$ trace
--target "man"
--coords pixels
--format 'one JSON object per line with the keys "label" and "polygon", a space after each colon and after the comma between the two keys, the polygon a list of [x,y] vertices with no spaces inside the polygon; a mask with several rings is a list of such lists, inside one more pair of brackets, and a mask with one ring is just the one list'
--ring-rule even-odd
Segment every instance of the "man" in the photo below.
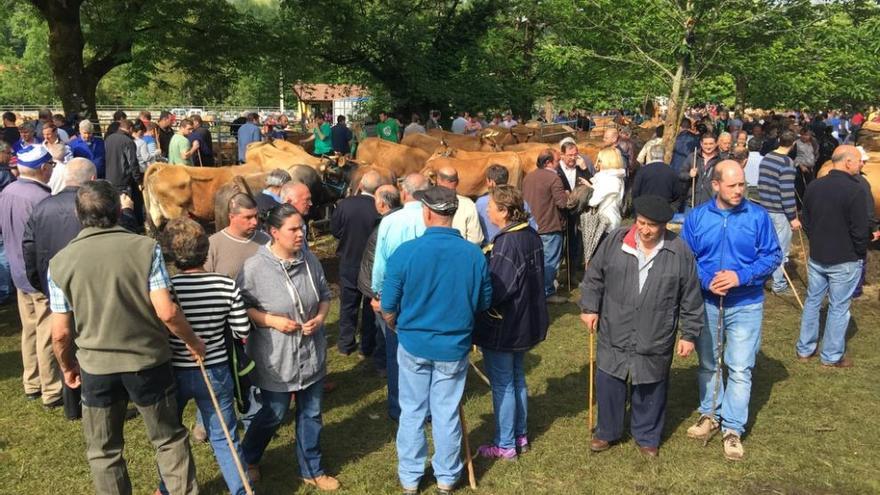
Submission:
{"label": "man", "polygon": [[[192,131],[186,138],[196,147],[196,160],[189,160],[199,166],[215,166],[215,161],[213,153],[213,143],[210,129],[204,126],[201,115],[194,115],[189,118],[192,123]],[[198,145],[193,144],[198,142]]]}
{"label": "man", "polygon": [[[75,213],[75,204],[76,192],[82,184],[96,178],[95,164],[84,158],[73,158],[68,165],[64,190],[43,200],[35,206],[28,221],[23,238],[22,245],[23,256],[28,280],[33,287],[45,296],[49,296],[47,276],[49,261],[77,235],[82,227]],[[80,390],[71,388],[65,384],[62,393],[65,416],[72,420],[81,418]]]}
{"label": "man", "polygon": [[399,142],[400,136],[399,124],[395,118],[389,116],[387,112],[383,111],[379,113],[379,122],[376,127],[377,136],[381,139],[392,142],[397,143]]}
{"label": "man", "polygon": [[[0,235],[0,305],[6,304],[14,292],[14,288],[11,276],[10,269],[6,254],[2,235]],[[0,192],[17,179],[17,168],[10,165],[12,155],[11,146],[6,141],[0,140]]]}
{"label": "man", "polygon": [[397,353],[399,367],[401,412],[397,436],[398,476],[405,493],[416,493],[424,473],[428,447],[424,425],[430,415],[435,452],[432,460],[438,495],[450,495],[463,470],[460,453],[462,433],[458,409],[464,390],[475,313],[488,309],[491,303],[492,287],[486,260],[479,248],[463,239],[452,224],[458,200],[452,189],[436,186],[413,195],[423,204],[422,215],[426,229],[423,236],[400,245],[388,261],[383,284],[381,306],[387,326],[397,332],[400,344]]}
{"label": "man", "polygon": [[204,267],[207,272],[215,272],[235,279],[242,267],[245,261],[255,253],[259,247],[268,243],[270,239],[266,233],[258,229],[258,212],[257,205],[252,198],[245,194],[235,194],[229,201],[229,226],[220,231],[215,233],[209,237],[209,248]]}
{"label": "man", "polygon": [[410,134],[426,134],[426,128],[420,124],[420,117],[417,113],[413,113],[411,119],[411,123],[405,127],[403,134],[403,138]]}
{"label": "man", "polygon": [[273,169],[266,178],[266,184],[264,189],[254,197],[259,213],[260,218],[265,218],[269,211],[276,206],[283,203],[280,195],[282,187],[292,179],[288,172],[282,169]]}
{"label": "man", "polygon": [[451,132],[457,134],[464,134],[466,128],[468,124],[468,120],[465,116],[466,112],[457,112],[456,116],[451,125]]}
{"label": "man", "polygon": [[158,144],[163,157],[167,159],[170,158],[168,154],[170,142],[175,133],[172,126],[172,114],[167,111],[161,111],[159,119],[157,123],[158,127]]}
{"label": "man", "polygon": [[330,226],[332,235],[338,239],[337,256],[340,260],[339,269],[340,292],[339,335],[337,347],[340,354],[348,356],[357,350],[358,314],[361,310],[361,331],[360,354],[365,357],[371,356],[375,347],[376,331],[373,314],[369,300],[362,297],[357,282],[362,258],[367,241],[379,216],[375,204],[374,193],[384,180],[376,171],[368,171],[360,181],[360,194],[343,199],[337,205],[332,216]]}
{"label": "man", "polygon": [[517,121],[513,119],[512,112],[506,112],[500,125],[505,128],[508,129],[515,127],[519,125]]}
{"label": "man", "polygon": [[[577,186],[588,184],[592,175],[586,162],[579,152],[577,144],[568,140],[564,140],[561,145],[562,156],[557,167],[557,172],[567,193],[571,193]],[[578,218],[578,213],[568,212],[566,221],[568,245],[566,247],[569,253],[568,260],[572,265],[571,270],[579,269],[583,263],[583,257],[578,255],[574,256],[570,253],[579,253],[583,251]]]}
{"label": "man", "polygon": [[764,126],[760,123],[756,123],[752,126],[751,133],[748,139],[747,144],[750,150],[754,150],[759,152],[763,147],[765,138],[764,133]]}
{"label": "man", "polygon": [[48,273],[48,286],[51,294],[53,346],[68,386],[81,388],[83,404],[83,429],[95,491],[99,494],[132,493],[132,487],[122,454],[124,444],[123,427],[127,402],[132,399],[141,416],[150,441],[155,446],[158,471],[170,494],[197,494],[198,490],[187,434],[178,417],[168,335],[169,331],[184,341],[195,360],[204,359],[206,345],[193,331],[168,290],[170,283],[159,247],[153,239],[132,234],[117,226],[120,205],[118,191],[107,181],[89,181],[77,190],[76,211],[84,230],[51,260]]}
{"label": "man", "polygon": [[637,156],[636,161],[640,167],[649,163],[652,159],[649,157],[649,153],[654,146],[661,145],[663,144],[663,137],[665,130],[665,126],[662,124],[655,128],[655,135],[643,145]]}
{"label": "man", "polygon": [[54,122],[48,122],[42,126],[43,141],[42,145],[47,149],[52,157],[54,164],[53,172],[47,184],[50,187],[52,194],[58,194],[65,186],[66,167],[68,162],[73,158],[70,147],[61,140]]}
{"label": "man", "polygon": [[29,283],[22,248],[22,243],[28,221],[35,206],[51,194],[46,184],[52,172],[53,165],[48,151],[40,145],[23,147],[17,154],[19,178],[0,192],[0,228],[13,282],[17,290],[18,307],[22,328],[22,345],[23,383],[25,395],[30,401],[42,397],[43,406],[55,409],[63,404],[61,374],[52,352],[51,341],[50,313],[47,298]]}
{"label": "man", "polygon": [[636,173],[632,188],[632,200],[645,195],[651,195],[663,198],[674,211],[678,211],[681,197],[681,186],[678,174],[663,162],[665,150],[662,144],[652,146],[648,154],[648,163],[640,168]]}
{"label": "man", "polygon": [[[640,452],[649,457],[657,457],[665,420],[669,372],[675,347],[679,357],[687,357],[692,352],[703,325],[702,298],[693,255],[678,235],[665,229],[674,212],[664,197],[644,195],[632,200],[636,215],[635,225],[612,231],[592,258],[581,286],[581,318],[590,332],[599,333],[596,390],[599,413],[597,427],[590,444],[592,452],[603,452],[622,438],[627,400],[631,403],[631,432]],[[681,318],[681,338],[675,346],[675,332]],[[627,378],[632,386],[627,391]]]}
{"label": "man", "polygon": [[714,167],[720,160],[718,156],[716,137],[710,133],[705,133],[700,140],[700,149],[690,153],[683,164],[679,176],[682,186],[682,190],[685,194],[683,200],[692,208],[710,200],[713,196],[712,180]]}
{"label": "man", "polygon": [[302,250],[309,250],[308,239],[308,223],[307,219],[311,206],[313,205],[311,191],[304,183],[290,181],[281,187],[281,194],[282,202],[289,204],[297,210],[303,218],[303,225],[304,237]]}
{"label": "man", "polygon": [[727,132],[722,132],[717,139],[719,160],[726,160],[732,158],[733,150],[733,138],[731,133]]}
{"label": "man", "polygon": [[[372,300],[378,300],[378,295],[372,289],[372,272],[375,256],[378,232],[381,219],[401,208],[401,194],[395,186],[387,184],[379,187],[375,192],[374,205],[379,215],[369,236],[365,247],[358,275],[358,287],[361,293],[371,304],[370,310],[373,311],[374,323],[378,329],[385,328],[378,320],[383,320],[380,313],[372,309]],[[376,370],[381,377],[387,377],[387,360],[384,333],[377,335],[376,344],[373,354]]]}
{"label": "man", "polygon": [[860,169],[860,154],[853,145],[838,146],[832,157],[832,170],[824,177],[813,182],[807,187],[803,209],[804,226],[809,236],[808,287],[796,350],[800,361],[806,362],[816,354],[818,346],[820,309],[827,291],[829,300],[820,359],[825,367],[845,368],[853,366],[853,361],[845,353],[846,333],[850,317],[850,307],[852,295],[858,283],[871,234],[865,195],[857,177]]}
{"label": "man", "polygon": [[694,151],[699,145],[699,138],[696,133],[694,125],[690,119],[684,118],[681,123],[680,130],[675,142],[673,154],[671,161],[670,166],[676,173],[680,173],[685,167],[686,159],[690,153]]}
{"label": "man", "polygon": [[[481,245],[484,239],[475,204],[467,197],[456,194],[458,200],[456,213],[454,214],[452,226],[459,231],[464,239],[477,245]],[[455,169],[449,166],[438,169],[436,182],[438,186],[445,187],[450,189],[455,192],[459,183],[458,173]]]}
{"label": "man", "polygon": [[337,154],[347,156],[345,155],[350,155],[351,143],[353,136],[352,132],[346,124],[346,117],[340,114],[337,118],[337,124],[331,128],[331,135],[332,151]]}
{"label": "man", "polygon": [[190,141],[189,137],[192,133],[194,129],[194,123],[189,119],[184,119],[179,123],[178,131],[172,138],[169,144],[168,157],[169,163],[173,165],[193,165],[192,157],[200,151],[201,142],[197,140]]}
{"label": "man", "polygon": [[758,183],[759,203],[767,210],[773,224],[783,255],[783,261],[773,273],[771,290],[777,294],[790,294],[791,290],[785,278],[784,267],[788,260],[788,256],[791,244],[792,232],[802,227],[797,215],[795,196],[795,168],[791,158],[787,156],[796,138],[792,131],[784,131],[779,139],[779,147],[765,155],[759,165],[759,179]]}
{"label": "man", "polygon": [[252,112],[247,117],[247,121],[239,128],[237,133],[238,149],[238,163],[241,164],[245,163],[246,155],[246,151],[249,144],[255,142],[260,142],[262,137],[259,125],[259,114]]}
{"label": "man", "polygon": [[440,123],[441,113],[436,110],[432,110],[430,114],[430,118],[426,123],[426,130],[434,129],[438,129],[442,130],[442,126]]}
{"label": "man", "polygon": [[635,146],[631,140],[631,130],[628,126],[620,127],[619,133],[619,137],[617,141],[617,146],[620,150],[625,162],[625,169],[627,172],[627,177],[631,179],[637,169],[638,165],[636,161]]}
{"label": "man", "polygon": [[13,150],[16,154],[21,150],[26,147],[37,145],[41,143],[41,134],[36,134],[36,128],[34,123],[30,121],[23,123],[19,128],[20,137],[18,141],[13,144]]}
{"label": "man", "polygon": [[[497,226],[490,221],[488,213],[489,193],[479,197],[475,202],[476,207],[484,240],[482,244],[484,246],[493,240],[500,230]],[[488,192],[500,185],[506,185],[509,181],[509,172],[507,168],[501,165],[493,164],[488,167],[486,171],[486,181]],[[530,226],[537,232],[538,226],[531,214],[530,208],[527,202],[524,202],[524,210],[530,215],[528,221]]]}
{"label": "man", "polygon": [[12,112],[7,111],[2,114],[3,129],[2,138],[10,147],[14,146],[19,140],[21,138],[19,130],[16,124],[17,116]]}
{"label": "man", "polygon": [[44,124],[52,122],[52,113],[50,109],[46,108],[43,108],[38,111],[38,117],[35,123],[34,131],[39,140],[42,135],[42,128]]}
{"label": "man", "polygon": [[[711,184],[717,197],[696,207],[685,219],[682,237],[695,255],[705,305],[705,329],[696,341],[699,360],[698,385],[700,398],[699,421],[687,430],[688,437],[707,440],[722,428],[724,456],[729,460],[743,459],[744,450],[740,439],[748,421],[748,407],[756,356],[760,346],[764,297],[763,284],[783,258],[769,215],[763,207],[744,199],[745,183],[744,172],[738,163],[727,159],[714,167]],[[726,385],[717,381],[723,373],[718,362],[722,351],[728,378]]]}
{"label": "man", "polygon": [[139,120],[143,123],[145,127],[150,123],[152,119],[151,114],[152,113],[146,110],[141,110],[138,114],[138,120]]}
{"label": "man", "polygon": [[631,143],[621,142],[621,132],[615,127],[609,127],[604,131],[603,138],[603,147],[616,147],[620,152],[623,159],[624,170],[630,171],[630,158],[632,150]]}
{"label": "man", "polygon": [[104,138],[105,140],[111,135],[118,131],[121,122],[127,119],[127,114],[121,110],[117,110],[113,115],[113,120],[108,126],[105,133]]}
{"label": "man", "polygon": [[330,124],[326,122],[322,113],[315,116],[315,126],[313,130],[314,144],[313,154],[316,156],[328,155],[332,153],[333,149],[332,144],[332,130]]}
{"label": "man", "polygon": [[107,180],[117,188],[119,192],[127,192],[130,196],[132,190],[138,189],[138,185],[142,182],[142,173],[139,167],[136,154],[136,146],[131,135],[132,122],[124,120],[119,123],[118,131],[111,134],[105,139],[105,160]]}
{"label": "man", "polygon": [[79,132],[79,136],[74,137],[69,144],[72,154],[74,158],[84,158],[90,161],[95,165],[96,169],[97,178],[105,178],[105,143],[98,135],[94,133],[94,126],[92,122],[88,120],[83,120],[78,124]]}
{"label": "man", "polygon": [[[372,268],[371,285],[372,292],[376,295],[372,302],[373,310],[379,312],[386,267],[388,260],[398,247],[405,242],[421,236],[426,229],[419,200],[414,197],[415,192],[426,190],[429,185],[426,178],[420,174],[412,173],[405,178],[401,187],[401,199],[403,206],[400,210],[389,214],[381,220],[377,234],[374,263]],[[377,322],[385,337],[387,367],[388,403],[388,415],[393,421],[398,421],[400,414],[400,406],[398,400],[398,365],[397,358],[398,344],[396,332],[390,330],[385,323],[384,318],[377,318]]]}
{"label": "man", "polygon": [[523,181],[523,199],[530,204],[544,248],[544,255],[545,293],[548,303],[564,303],[568,300],[555,294],[556,290],[556,274],[561,258],[565,221],[563,213],[567,205],[568,197],[561,180],[555,169],[556,163],[552,150],[547,149],[538,156],[536,170],[526,175]]}

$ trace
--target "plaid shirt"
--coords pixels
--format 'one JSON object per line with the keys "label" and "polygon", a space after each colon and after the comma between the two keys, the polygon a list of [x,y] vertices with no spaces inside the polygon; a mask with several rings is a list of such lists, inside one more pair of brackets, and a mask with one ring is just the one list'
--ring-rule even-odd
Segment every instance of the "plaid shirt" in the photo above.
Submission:
{"label": "plaid shirt", "polygon": [[[150,292],[161,289],[167,289],[172,285],[164,263],[160,246],[157,243],[152,257],[151,268],[149,279],[148,290]],[[50,272],[47,273],[49,290],[50,308],[53,313],[67,313],[73,311],[66,296],[62,290],[53,282]]]}

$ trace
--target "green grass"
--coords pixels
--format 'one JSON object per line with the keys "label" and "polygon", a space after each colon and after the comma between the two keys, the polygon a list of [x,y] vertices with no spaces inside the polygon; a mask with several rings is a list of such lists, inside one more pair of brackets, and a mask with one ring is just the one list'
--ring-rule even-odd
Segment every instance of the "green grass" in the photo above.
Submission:
{"label": "green grass", "polygon": [[[665,438],[658,461],[643,460],[630,439],[601,455],[589,455],[586,408],[587,384],[587,335],[581,327],[573,304],[552,308],[553,321],[547,340],[527,357],[530,405],[529,427],[533,450],[513,464],[475,460],[480,494],[577,494],[588,493],[689,494],[880,494],[880,445],[876,415],[880,405],[878,382],[880,337],[875,330],[880,317],[876,288],[854,305],[854,333],[847,347],[857,366],[848,370],[822,370],[817,363],[799,364],[793,356],[800,315],[794,299],[768,296],[765,312],[763,344],[755,374],[744,462],[725,462],[717,436],[706,448],[686,438],[685,430],[696,417],[696,357],[675,360],[672,372]],[[18,319],[14,305],[0,308],[0,420],[0,493],[37,494],[92,494],[80,424],[64,420],[61,411],[45,412],[39,403],[25,401],[21,388]],[[329,352],[330,377],[339,387],[325,396],[323,446],[325,470],[341,479],[344,494],[394,493],[398,490],[394,441],[396,426],[385,417],[384,382],[373,373],[369,363]],[[292,441],[293,427],[288,421],[268,448],[263,464],[264,480],[256,487],[261,494],[314,493],[299,481]],[[126,457],[136,494],[151,494],[157,484],[153,450],[147,442],[140,419],[126,423]],[[491,438],[493,428],[490,390],[471,372],[464,398],[472,449]],[[225,487],[208,445],[193,445],[202,494],[225,493]],[[328,325],[332,342],[336,333],[336,304]],[[187,425],[192,423],[193,405],[186,410]],[[429,476],[423,493],[434,493]],[[877,268],[880,255],[871,259]]]}

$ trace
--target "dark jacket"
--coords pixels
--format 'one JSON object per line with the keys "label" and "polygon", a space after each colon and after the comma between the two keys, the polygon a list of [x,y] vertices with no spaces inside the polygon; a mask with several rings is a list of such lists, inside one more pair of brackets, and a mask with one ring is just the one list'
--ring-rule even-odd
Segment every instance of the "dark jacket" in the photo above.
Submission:
{"label": "dark jacket", "polygon": [[158,143],[161,150],[162,156],[167,159],[170,142],[175,133],[173,128],[169,125],[168,127],[164,129],[158,126]]}
{"label": "dark jacket", "polygon": [[671,204],[673,211],[677,211],[681,194],[681,183],[677,174],[671,167],[660,161],[647,164],[639,169],[636,174],[633,182],[632,191],[632,200],[642,195],[655,195],[661,197]]}
{"label": "dark jacket", "polygon": [[856,261],[865,257],[870,236],[869,221],[864,190],[858,178],[839,170],[831,170],[826,176],[813,181],[807,186],[802,213],[803,225],[809,238],[811,259],[821,264],[830,265]]}
{"label": "dark jacket", "polygon": [[[201,126],[193,131],[187,138],[191,144],[192,143],[199,140],[199,148],[196,156],[193,157],[193,163],[198,166],[204,165],[207,166],[213,166],[215,162],[213,151],[213,142],[211,134],[208,128]],[[201,157],[201,161],[199,161],[199,156]]]}
{"label": "dark jacket", "polygon": [[260,192],[253,197],[255,201],[261,218],[267,218],[268,213],[271,209],[280,204],[275,198],[268,194],[264,192]]}
{"label": "dark jacket", "polygon": [[375,221],[373,229],[367,240],[360,265],[357,284],[360,291],[365,297],[374,299],[378,296],[372,291],[372,274],[379,227],[381,219],[401,208],[396,208],[389,211],[384,215],[378,216]]}
{"label": "dark jacket", "polygon": [[638,260],[632,252],[637,249],[635,227],[622,227],[610,233],[591,260],[580,287],[581,295],[580,307],[583,313],[596,313],[600,315],[598,330],[597,365],[604,372],[623,380],[629,375],[633,384],[649,384],[664,380],[668,375],[672,360],[677,326],[681,317],[681,339],[695,343],[703,327],[703,302],[693,254],[675,232],[666,231],[663,246],[656,255],[642,290],[638,291]]}
{"label": "dark jacket", "polygon": [[577,179],[583,178],[585,180],[589,180],[592,176],[588,169],[583,169],[579,167],[575,167],[576,174],[575,175],[575,184],[570,186],[563,170],[564,165],[560,164],[556,170],[558,176],[559,176],[565,191],[571,192],[575,188],[577,187]]}
{"label": "dark jacket", "polygon": [[538,234],[545,234],[563,231],[565,221],[562,213],[566,207],[567,197],[562,181],[554,170],[544,168],[535,170],[524,177],[522,186],[523,192],[523,198],[530,206],[532,214],[538,226]]}
{"label": "dark jacket", "polygon": [[361,265],[361,260],[369,237],[374,228],[379,215],[375,207],[374,197],[364,194],[343,199],[338,203],[332,216],[330,224],[332,235],[338,239],[337,252],[341,268],[349,268],[356,272]]}
{"label": "dark jacket", "polygon": [[516,225],[510,225],[497,234],[489,252],[489,271],[492,282],[492,303],[489,310],[480,314],[476,319],[473,337],[473,344],[492,350],[506,352],[520,352],[528,350],[546,339],[549,319],[544,292],[544,262],[543,245],[540,238],[527,222]]}
{"label": "dark jacket", "polygon": [[[699,205],[713,198],[714,194],[711,183],[714,167],[720,160],[717,154],[706,162],[704,158],[701,150],[688,155],[679,172],[679,177],[682,184],[682,191],[686,191],[685,200],[690,201],[692,197],[695,198],[693,206]],[[689,174],[695,163],[698,170],[698,174],[694,182]],[[692,185],[695,185],[696,190],[695,195],[691,190]]]}
{"label": "dark jacket", "polygon": [[28,280],[34,288],[48,296],[47,272],[50,259],[67,245],[81,230],[81,224],[76,215],[75,202],[78,187],[67,187],[56,195],[48,197],[36,205],[28,221],[22,242],[22,248]]}
{"label": "dark jacket", "polygon": [[130,196],[132,188],[142,181],[142,176],[137,158],[136,145],[130,134],[118,130],[105,139],[105,165],[106,179],[112,183],[120,192],[127,190]]}
{"label": "dark jacket", "polygon": [[350,145],[349,143],[353,137],[352,131],[344,124],[336,124],[331,129],[331,140],[333,151],[342,154],[346,154],[350,153]]}
{"label": "dark jacket", "polygon": [[699,147],[699,137],[689,131],[681,131],[677,137],[675,142],[672,160],[670,165],[675,172],[680,173],[685,168],[684,164],[689,154]]}

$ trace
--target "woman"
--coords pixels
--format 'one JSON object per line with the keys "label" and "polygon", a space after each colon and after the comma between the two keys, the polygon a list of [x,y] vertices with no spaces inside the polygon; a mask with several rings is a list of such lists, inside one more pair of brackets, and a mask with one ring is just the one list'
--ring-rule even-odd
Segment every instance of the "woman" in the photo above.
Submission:
{"label": "woman", "polygon": [[588,265],[593,253],[604,235],[620,226],[622,214],[621,210],[624,194],[624,185],[625,173],[622,156],[616,146],[600,150],[597,156],[596,167],[598,171],[591,179],[591,183],[593,190],[588,205],[590,209],[580,215],[580,226],[583,239],[585,267]]}
{"label": "woman", "polygon": [[140,171],[143,173],[149,166],[156,161],[161,154],[156,150],[154,149],[153,153],[150,153],[148,144],[145,138],[147,128],[140,119],[133,122],[132,129],[132,137],[136,146],[136,153]]}
{"label": "woman", "polygon": [[[206,272],[203,268],[208,253],[209,241],[205,232],[199,224],[187,218],[170,220],[160,238],[164,253],[170,255],[179,273],[171,278],[173,294],[194,331],[206,344],[204,366],[220,407],[223,421],[231,434],[236,455],[241,458],[242,454],[238,439],[233,377],[227,356],[226,331],[227,326],[236,338],[246,338],[250,328],[250,323],[238,288],[233,280],[225,276]],[[216,459],[231,495],[242,495],[246,492],[202,373],[197,362],[193,360],[185,343],[173,334],[169,334],[173,367],[177,385],[176,396],[180,416],[191,399],[195,401]],[[163,482],[159,491],[168,494]]]}
{"label": "woman", "polygon": [[331,294],[320,263],[315,256],[303,248],[304,240],[303,218],[291,204],[281,204],[270,210],[266,223],[272,241],[245,262],[238,278],[249,316],[256,326],[247,343],[248,354],[256,365],[253,381],[262,393],[262,405],[245,433],[242,448],[251,479],[259,479],[259,463],[267,446],[279,427],[294,395],[296,403],[296,426],[295,441],[299,469],[304,482],[324,490],[336,490],[340,485],[336,479],[325,474],[321,466],[321,452],[319,442],[322,425],[321,404],[324,378],[326,374],[326,337],[324,331],[324,321],[329,311]]}
{"label": "woman", "polygon": [[495,434],[493,443],[479,447],[478,452],[482,457],[515,460],[518,454],[528,451],[527,424],[527,392],[523,361],[526,352],[545,339],[549,322],[544,290],[544,259],[542,243],[539,236],[529,225],[521,193],[511,185],[496,186],[489,194],[488,219],[500,229],[489,249],[489,269],[492,280],[493,295],[491,309],[478,317],[472,342],[481,348],[491,384],[495,416]]}

